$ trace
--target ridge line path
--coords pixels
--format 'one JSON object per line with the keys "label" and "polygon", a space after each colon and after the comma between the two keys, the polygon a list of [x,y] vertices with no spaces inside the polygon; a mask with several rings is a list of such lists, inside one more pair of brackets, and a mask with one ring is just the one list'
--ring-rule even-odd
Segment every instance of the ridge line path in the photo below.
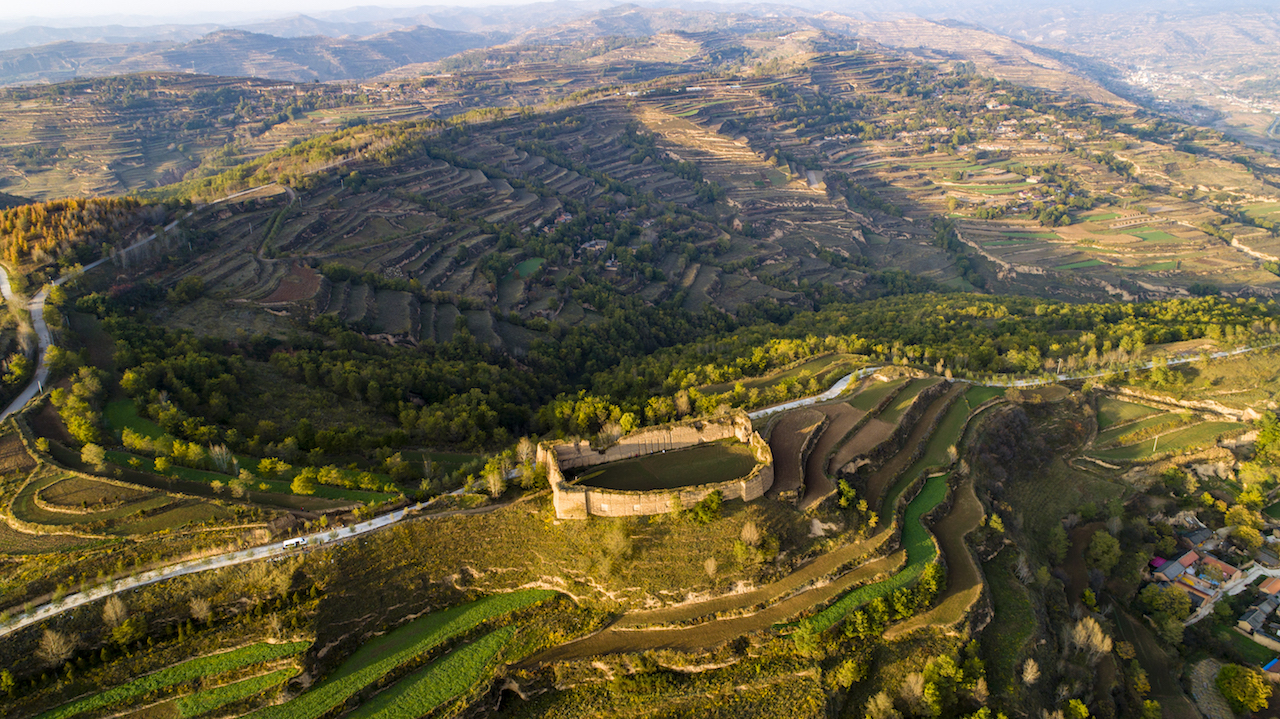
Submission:
{"label": "ridge line path", "polygon": [[[290,556],[322,546],[378,530],[412,517],[430,503],[424,502],[348,526],[331,528],[296,538],[306,540],[299,546],[284,547],[284,542],[275,542],[219,555],[184,561],[119,580],[106,583],[88,590],[69,595],[58,601],[46,603],[21,615],[0,627],[0,638],[25,627],[69,610],[118,593],[180,576],[266,559]],[[475,508],[455,510],[420,516],[431,518],[479,514],[510,506],[514,501]]]}

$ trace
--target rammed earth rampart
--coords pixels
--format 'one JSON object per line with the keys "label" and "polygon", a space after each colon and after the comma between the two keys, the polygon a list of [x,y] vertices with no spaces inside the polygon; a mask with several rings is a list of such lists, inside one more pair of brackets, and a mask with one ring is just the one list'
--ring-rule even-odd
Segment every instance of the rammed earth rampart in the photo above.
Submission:
{"label": "rammed earth rampart", "polygon": [[[587,441],[540,443],[537,454],[537,464],[546,468],[557,516],[561,518],[584,519],[590,516],[632,516],[662,514],[690,507],[718,489],[726,499],[754,500],[762,496],[773,485],[773,458],[767,443],[752,429],[751,420],[743,411],[717,417],[685,421],[644,429],[625,436],[602,450],[593,449]],[[670,489],[635,491],[603,489],[576,484],[565,478],[564,471],[594,466],[727,439],[735,439],[750,446],[757,464],[747,476],[729,481]]]}

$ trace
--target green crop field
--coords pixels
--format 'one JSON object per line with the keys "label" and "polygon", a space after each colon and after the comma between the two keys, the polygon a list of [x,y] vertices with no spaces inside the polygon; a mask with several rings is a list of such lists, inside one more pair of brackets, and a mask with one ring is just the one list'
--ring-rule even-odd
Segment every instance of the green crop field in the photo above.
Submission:
{"label": "green crop field", "polygon": [[944,500],[950,473],[929,478],[920,492],[909,504],[905,513],[902,536],[902,545],[907,554],[907,564],[901,571],[888,579],[861,587],[851,591],[814,617],[813,622],[816,629],[825,630],[841,620],[854,610],[875,598],[888,596],[898,589],[909,585],[923,570],[926,564],[937,557],[937,548],[928,530],[921,521],[923,516]]}
{"label": "green crop field", "polygon": [[1100,397],[1098,401],[1098,426],[1100,430],[1119,424],[1136,420],[1155,414],[1162,411],[1151,407],[1110,397]]}
{"label": "green crop field", "polygon": [[905,384],[909,380],[902,379],[885,382],[871,379],[871,384],[864,390],[849,399],[848,404],[864,411],[871,411],[886,397]]}
{"label": "green crop field", "polygon": [[1262,510],[1264,514],[1274,519],[1280,519],[1280,502],[1278,502],[1268,506]]}
{"label": "green crop field", "polygon": [[176,705],[180,716],[184,719],[208,713],[228,704],[254,696],[291,679],[299,673],[299,669],[295,667],[276,671],[198,692],[178,699]]}
{"label": "green crop field", "polygon": [[402,664],[440,644],[489,620],[521,609],[553,596],[554,592],[543,590],[527,590],[512,593],[494,595],[466,604],[432,613],[364,644],[332,675],[319,682],[301,696],[283,704],[261,709],[248,716],[258,719],[316,719],[342,703],[362,689]]}
{"label": "green crop field", "polygon": [[1031,244],[1036,242],[1036,240],[1032,238],[1026,238],[1022,239],[1005,239],[986,241],[980,242],[983,247],[993,246],[996,247],[1022,245]]}
{"label": "green crop field", "polygon": [[995,184],[991,185],[953,185],[949,187],[967,192],[990,195],[1009,194],[1020,192],[1026,190],[1029,186],[1023,183],[1012,185],[999,185]]}
{"label": "green crop field", "polygon": [[1012,694],[1018,682],[1018,666],[1025,648],[1037,623],[1036,617],[1026,590],[1012,573],[1013,552],[1005,549],[983,567],[995,613],[991,624],[982,635],[982,651],[988,667],[988,674],[994,694]]}
{"label": "green crop field", "polygon": [[1120,217],[1119,213],[1110,212],[1106,213],[1102,213],[1093,215],[1087,215],[1080,218],[1086,221],[1099,222],[1110,220]]}
{"label": "green crop field", "polygon": [[1248,661],[1260,666],[1277,657],[1277,652],[1261,645],[1231,628],[1225,627],[1220,627],[1214,633],[1219,639],[1233,647]]}
{"label": "green crop field", "polygon": [[1155,230],[1143,232],[1133,232],[1125,233],[1142,239],[1147,242],[1185,242],[1185,240],[1163,231]]}
{"label": "green crop field", "polygon": [[757,463],[748,445],[733,441],[709,444],[586,468],[577,477],[578,483],[606,489],[629,490],[671,489],[680,487],[728,481],[746,476]]}
{"label": "green crop field", "polygon": [[1089,259],[1058,266],[1055,269],[1064,270],[1084,269],[1104,265],[1109,265],[1109,263],[1096,259]]}
{"label": "green crop field", "polygon": [[263,662],[271,661],[300,653],[310,645],[306,641],[281,644],[260,643],[223,653],[193,659],[145,676],[127,684],[78,700],[38,715],[35,719],[63,719],[87,712],[109,707],[121,702],[182,683]]}
{"label": "green crop field", "polygon": [[880,414],[878,418],[892,424],[897,422],[907,410],[920,393],[939,382],[937,378],[911,380],[911,384],[904,388]]}
{"label": "green crop field", "polygon": [[474,642],[461,646],[402,680],[390,689],[375,696],[371,701],[362,705],[349,715],[350,719],[416,719],[427,714],[444,703],[465,693],[485,676],[496,658],[517,630],[516,626],[508,626],[489,633]]}
{"label": "green crop field", "polygon": [[525,259],[516,265],[515,269],[521,278],[526,278],[531,276],[546,262],[545,258],[537,257]]}
{"label": "green crop field", "polygon": [[1005,391],[1002,387],[974,386],[964,392],[964,399],[971,411],[975,409],[982,404],[990,400],[1004,395]]}
{"label": "green crop field", "polygon": [[1141,271],[1148,272],[1171,271],[1177,269],[1178,261],[1163,261],[1135,268]]}
{"label": "green crop field", "polygon": [[109,429],[119,432],[126,428],[152,439],[159,439],[166,434],[160,426],[138,414],[136,402],[132,400],[117,400],[108,403],[104,409],[103,416],[104,421]]}
{"label": "green crop field", "polygon": [[1132,436],[1139,433],[1158,431],[1163,428],[1175,426],[1186,421],[1185,415],[1170,413],[1163,413],[1133,422],[1113,427],[1099,433],[1095,441],[1095,446],[1106,447],[1120,442],[1135,441]]}
{"label": "green crop field", "polygon": [[1146,440],[1136,444],[1093,453],[1097,458],[1105,460],[1134,461],[1148,458],[1154,455],[1181,451],[1206,446],[1213,443],[1222,436],[1233,431],[1244,428],[1243,424],[1224,421],[1205,422],[1172,432],[1159,438],[1158,443],[1154,440]]}

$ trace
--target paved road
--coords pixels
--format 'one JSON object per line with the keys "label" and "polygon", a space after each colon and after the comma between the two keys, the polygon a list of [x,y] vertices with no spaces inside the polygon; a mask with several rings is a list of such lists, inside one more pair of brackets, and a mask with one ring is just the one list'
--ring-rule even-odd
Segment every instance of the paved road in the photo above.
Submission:
{"label": "paved road", "polygon": [[775,413],[834,399],[844,392],[854,379],[860,379],[869,375],[882,368],[878,366],[865,368],[845,376],[834,384],[830,389],[823,393],[815,396],[800,399],[764,408],[748,414],[751,419],[761,418]]}
{"label": "paved road", "polygon": [[[37,368],[31,381],[22,393],[18,395],[0,415],[0,422],[19,410],[44,389],[48,376],[45,354],[52,340],[45,318],[45,307],[48,295],[48,285],[29,301],[26,306],[31,315],[33,329],[37,338]],[[17,304],[22,300],[12,289],[6,268],[0,265],[0,290],[6,302]],[[155,232],[122,251],[127,251],[149,243],[158,236]],[[81,273],[89,271],[107,262],[109,258],[104,257],[83,267]],[[52,282],[52,286],[58,286],[78,275],[63,275]],[[175,220],[165,227],[165,231],[171,231],[179,222]]]}
{"label": "paved road", "polygon": [[[1022,388],[1052,384],[1063,381],[1098,378],[1124,371],[1150,369],[1161,363],[1172,366],[1191,363],[1198,360],[1200,356],[1186,356],[1151,361],[1119,369],[1090,373],[1064,373],[1046,377],[1012,380],[987,379],[982,381],[958,378],[953,381],[983,386]],[[844,392],[853,380],[864,378],[884,367],[876,366],[859,370],[844,377],[823,394],[795,400],[754,411],[747,415],[754,419],[768,416],[775,413],[832,400]],[[1208,355],[1211,359],[1223,358],[1280,346],[1280,342],[1254,347],[1238,347],[1232,350],[1215,352]]]}
{"label": "paved road", "polygon": [[[281,541],[216,556],[182,562],[98,586],[87,591],[69,595],[57,602],[46,603],[14,618],[0,627],[0,637],[69,610],[117,593],[184,575],[266,559],[295,555],[324,545],[381,529],[412,517],[431,503],[424,502],[345,527],[328,529],[303,536],[304,544],[286,549]],[[453,510],[425,516],[438,517],[485,513],[507,506],[509,502],[484,506],[472,509]]]}

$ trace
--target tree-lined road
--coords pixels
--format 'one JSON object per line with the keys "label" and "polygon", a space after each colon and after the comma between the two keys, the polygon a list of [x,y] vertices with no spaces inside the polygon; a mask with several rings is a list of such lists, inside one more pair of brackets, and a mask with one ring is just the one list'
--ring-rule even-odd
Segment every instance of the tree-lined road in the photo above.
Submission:
{"label": "tree-lined road", "polygon": [[[0,415],[1,422],[19,410],[42,391],[49,375],[45,357],[47,349],[53,342],[45,319],[45,308],[50,286],[59,286],[81,273],[91,270],[105,263],[110,258],[104,257],[83,267],[80,273],[63,275],[44,287],[26,305],[26,309],[30,312],[33,330],[37,339],[37,367],[32,379],[26,388],[9,405]],[[23,299],[13,291],[7,269],[0,264],[0,290],[6,302],[17,306]],[[151,242],[157,237],[157,232],[152,234],[128,247],[125,251],[131,250]],[[172,230],[179,222],[175,220],[163,228],[166,232]]]}
{"label": "tree-lined road", "polygon": [[[86,591],[68,595],[60,600],[40,605],[0,626],[0,638],[28,626],[75,608],[114,594],[189,574],[232,566],[249,562],[289,556],[388,527],[416,515],[431,503],[423,502],[345,527],[327,529],[298,537],[305,541],[300,545],[286,548],[282,541],[214,556],[185,561],[100,585]],[[467,509],[453,510],[425,516],[433,518],[484,513],[508,506],[510,502]]]}

